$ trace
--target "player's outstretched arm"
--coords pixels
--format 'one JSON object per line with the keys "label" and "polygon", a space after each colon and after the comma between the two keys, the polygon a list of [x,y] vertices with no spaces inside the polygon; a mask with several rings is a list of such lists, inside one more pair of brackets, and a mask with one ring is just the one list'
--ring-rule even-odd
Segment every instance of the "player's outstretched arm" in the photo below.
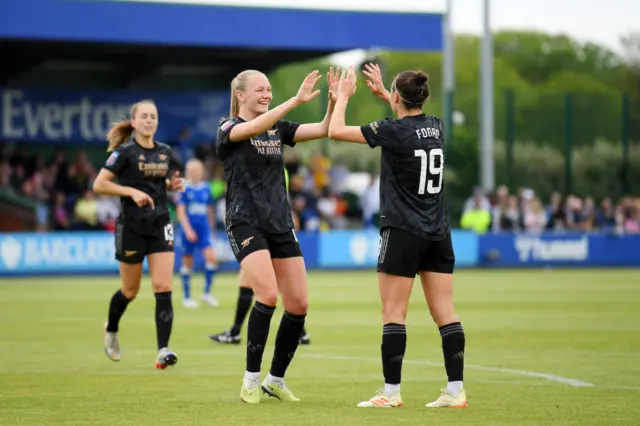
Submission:
{"label": "player's outstretched arm", "polygon": [[302,124],[298,127],[294,136],[294,142],[303,142],[327,137],[328,135],[329,125],[337,98],[337,91],[340,74],[340,68],[335,69],[331,66],[327,76],[329,102],[326,114],[322,122],[316,123]]}
{"label": "player's outstretched arm", "polygon": [[231,130],[229,136],[229,141],[234,142],[240,142],[262,133],[273,127],[275,123],[282,119],[288,113],[300,105],[309,102],[320,94],[321,90],[314,90],[317,83],[322,77],[317,69],[306,77],[301,86],[296,96],[293,97],[271,110],[261,115],[250,121],[237,124]]}
{"label": "player's outstretched arm", "polygon": [[386,89],[383,82],[382,78],[382,74],[380,68],[378,64],[369,63],[365,65],[365,70],[363,70],[363,74],[367,77],[366,83],[371,92],[377,97],[389,104],[390,100],[390,93]]}
{"label": "player's outstretched arm", "polygon": [[343,72],[340,78],[337,91],[338,93],[337,101],[330,121],[328,134],[330,138],[341,141],[366,144],[367,143],[360,127],[356,126],[346,126],[346,110],[349,98],[356,92],[356,76],[351,67],[347,73]]}

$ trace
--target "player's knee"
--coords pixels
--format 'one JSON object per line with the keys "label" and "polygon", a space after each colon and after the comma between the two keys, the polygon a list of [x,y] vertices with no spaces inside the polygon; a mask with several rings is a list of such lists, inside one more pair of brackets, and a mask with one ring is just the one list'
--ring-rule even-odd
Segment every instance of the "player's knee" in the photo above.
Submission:
{"label": "player's knee", "polygon": [[287,297],[286,300],[283,297],[283,304],[286,311],[292,314],[297,315],[305,315],[308,310],[308,298],[305,296],[295,296],[291,297]]}
{"label": "player's knee", "polygon": [[407,312],[407,306],[398,305],[393,306],[389,305],[383,305],[382,311],[383,321],[386,324],[390,323],[403,324],[405,323]]}
{"label": "player's knee", "polygon": [[169,279],[169,281],[161,280],[163,281],[158,281],[152,282],[152,285],[154,293],[159,293],[168,292],[172,291],[172,283]]}
{"label": "player's knee", "polygon": [[122,294],[129,300],[131,301],[136,298],[137,295],[139,291],[139,287],[135,288],[127,288],[123,287],[121,290]]}
{"label": "player's knee", "polygon": [[277,302],[278,296],[277,288],[271,289],[266,289],[262,288],[259,292],[255,294],[255,300],[256,300],[268,306],[276,306]]}
{"label": "player's knee", "polygon": [[449,305],[445,306],[430,306],[430,312],[431,316],[434,321],[439,327],[441,326],[459,321],[457,315],[453,306]]}

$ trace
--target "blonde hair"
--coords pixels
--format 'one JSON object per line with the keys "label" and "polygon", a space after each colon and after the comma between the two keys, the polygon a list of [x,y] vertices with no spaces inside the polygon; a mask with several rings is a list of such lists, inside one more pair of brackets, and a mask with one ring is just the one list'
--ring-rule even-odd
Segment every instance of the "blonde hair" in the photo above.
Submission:
{"label": "blonde hair", "polygon": [[240,106],[239,101],[235,93],[237,90],[244,91],[245,89],[246,82],[249,76],[256,74],[261,74],[261,72],[256,70],[246,70],[241,72],[232,80],[231,85],[230,117],[237,117],[239,114]]}
{"label": "blonde hair", "polygon": [[150,104],[155,106],[154,100],[142,100],[132,105],[130,115],[131,115],[131,119],[121,121],[113,124],[106,137],[109,144],[106,152],[112,152],[120,145],[130,138],[133,133],[134,129],[130,121],[135,118],[136,112],[138,107],[143,104]]}

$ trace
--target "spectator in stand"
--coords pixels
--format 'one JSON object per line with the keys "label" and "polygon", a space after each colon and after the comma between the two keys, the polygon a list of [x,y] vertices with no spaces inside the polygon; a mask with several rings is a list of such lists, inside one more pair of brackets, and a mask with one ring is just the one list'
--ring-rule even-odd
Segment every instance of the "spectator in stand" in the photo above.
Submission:
{"label": "spectator in stand", "polygon": [[478,191],[476,191],[472,199],[472,206],[464,212],[461,218],[461,227],[464,229],[472,230],[480,234],[484,234],[490,229],[491,221],[491,214],[489,210],[485,205],[484,201],[485,199],[482,193]]}
{"label": "spectator in stand", "polygon": [[596,214],[595,227],[605,232],[610,232],[614,231],[616,227],[616,223],[615,210],[612,203],[610,198],[606,197],[601,202],[601,207],[600,211]]}
{"label": "spectator in stand", "polygon": [[527,202],[524,211],[524,224],[527,232],[535,233],[539,233],[543,232],[546,226],[547,216],[545,211],[538,197],[535,197]]}
{"label": "spectator in stand", "polygon": [[75,221],[75,228],[79,230],[95,230],[98,226],[98,206],[93,192],[87,189],[84,192],[83,196],[79,199],[75,205],[74,213]]}
{"label": "spectator in stand", "polygon": [[69,230],[71,227],[71,223],[68,212],[66,208],[66,199],[65,194],[57,191],[53,208],[53,228],[58,231]]}

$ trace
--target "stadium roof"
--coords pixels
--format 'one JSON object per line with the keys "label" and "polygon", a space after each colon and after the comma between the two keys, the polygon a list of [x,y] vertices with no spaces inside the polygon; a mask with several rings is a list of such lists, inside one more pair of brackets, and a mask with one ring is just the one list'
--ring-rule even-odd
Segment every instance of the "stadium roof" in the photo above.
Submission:
{"label": "stadium roof", "polygon": [[[226,82],[241,69],[258,68],[266,72],[285,63],[318,57],[341,51],[359,48],[371,48],[416,51],[440,50],[442,45],[442,0],[396,0],[389,2],[354,0],[245,0],[241,1],[209,0],[1,0],[0,6],[0,54],[7,60],[0,70],[0,85],[32,85],[35,81],[43,85],[42,72],[72,76],[75,69],[108,75],[109,85],[127,87],[148,75],[179,74],[183,77],[201,75],[211,82]],[[55,84],[75,84],[78,78],[71,78]],[[146,79],[151,86],[158,80]]]}

